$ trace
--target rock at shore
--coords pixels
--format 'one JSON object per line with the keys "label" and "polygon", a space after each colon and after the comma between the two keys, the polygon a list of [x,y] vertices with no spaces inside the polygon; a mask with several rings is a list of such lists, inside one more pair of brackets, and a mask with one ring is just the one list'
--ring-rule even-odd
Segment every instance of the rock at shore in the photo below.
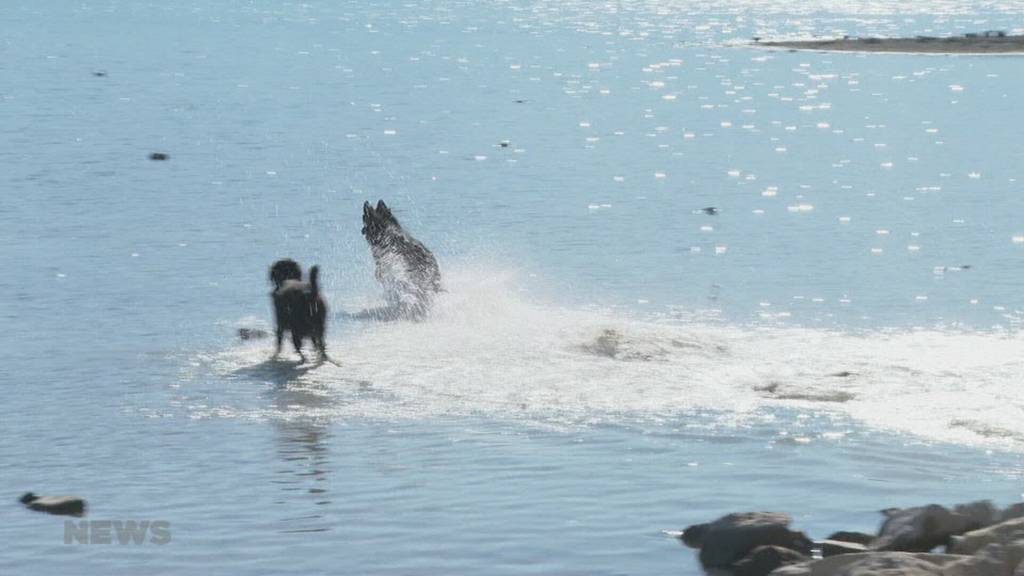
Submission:
{"label": "rock at shore", "polygon": [[[837,576],[944,576],[944,571],[942,566],[928,561],[912,553],[894,552],[886,552],[884,553],[871,553],[855,560],[831,573]],[[818,573],[817,569],[813,571],[814,575]]]}
{"label": "rock at shore", "polygon": [[988,545],[994,543],[1005,544],[1017,541],[1024,541],[1024,517],[1013,519],[984,528],[968,532],[962,535],[953,537],[949,549],[952,554],[973,554]]}
{"label": "rock at shore", "polygon": [[952,536],[961,534],[984,526],[981,515],[973,504],[958,506],[956,512],[939,505],[933,504],[927,506],[904,509],[895,508],[883,511],[887,518],[880,529],[878,538],[870,545],[872,549],[883,551],[895,551],[926,552],[938,546],[948,544]]}
{"label": "rock at shore", "polygon": [[860,544],[866,546],[875,540],[876,536],[864,532],[848,531],[838,531],[827,536],[826,540]]}
{"label": "rock at shore", "polygon": [[972,556],[968,556],[950,563],[945,568],[945,576],[1013,576],[1024,558],[1024,540],[1008,544],[988,544]]}
{"label": "rock at shore", "polygon": [[[803,533],[790,530],[791,518],[787,514],[775,512],[749,512],[728,514],[712,522],[692,525],[678,534],[686,545],[699,549],[699,561],[708,574],[738,576],[1024,576],[1024,504],[1016,504],[1001,510],[986,499],[947,508],[936,504],[905,509],[895,508],[882,511],[886,518],[877,536],[861,532],[841,531],[830,534],[827,539],[814,543]],[[822,554],[820,559],[811,559],[812,545]],[[947,553],[931,553],[934,548],[946,545]]]}
{"label": "rock at shore", "polygon": [[807,562],[803,563],[786,565],[776,569],[770,573],[770,576],[812,576],[812,567],[813,562]]}
{"label": "rock at shore", "polygon": [[1012,519],[1024,517],[1024,503],[1016,503],[1003,510],[1000,514],[999,521],[1002,522]]}
{"label": "rock at shore", "polygon": [[789,565],[800,564],[810,560],[807,556],[789,548],[777,546],[759,546],[753,550],[742,559],[732,566],[733,576],[765,576],[780,567]]}
{"label": "rock at shore", "polygon": [[726,515],[710,523],[694,525],[684,530],[681,538],[688,546],[700,548],[699,560],[704,568],[729,568],[760,546],[775,546],[791,550],[810,557],[812,543],[806,535],[789,529],[790,517],[784,513],[762,512],[747,512]]}
{"label": "rock at shore", "polygon": [[953,509],[953,513],[967,517],[972,524],[976,524],[975,529],[991,525],[999,521],[1000,517],[1000,512],[990,500],[982,500],[969,503],[956,505]]}
{"label": "rock at shore", "polygon": [[827,539],[818,543],[821,549],[822,557],[829,557],[844,554],[861,553],[869,551],[867,546],[859,543],[839,540],[833,540]]}
{"label": "rock at shore", "polygon": [[20,502],[26,505],[29,509],[59,515],[65,515],[80,516],[84,515],[86,505],[84,500],[80,497],[67,495],[53,496],[38,496],[29,491],[20,498]]}

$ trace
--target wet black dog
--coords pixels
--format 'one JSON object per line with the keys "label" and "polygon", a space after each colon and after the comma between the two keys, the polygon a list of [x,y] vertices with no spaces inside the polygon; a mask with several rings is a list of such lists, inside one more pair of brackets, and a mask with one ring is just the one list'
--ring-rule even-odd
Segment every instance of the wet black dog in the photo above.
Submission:
{"label": "wet black dog", "polygon": [[362,232],[370,247],[375,263],[375,276],[385,289],[385,298],[388,305],[387,312],[378,316],[420,319],[429,311],[435,295],[442,290],[440,272],[436,259],[428,249],[404,230],[383,200],[379,200],[375,209],[369,202],[364,203]]}
{"label": "wet black dog", "polygon": [[275,288],[271,294],[275,311],[276,327],[275,332],[276,340],[275,357],[280,354],[284,332],[289,331],[296,351],[305,363],[306,359],[301,349],[303,339],[310,338],[321,359],[327,360],[324,338],[326,325],[327,307],[320,295],[318,281],[319,267],[314,265],[310,270],[308,282],[303,282],[301,267],[294,260],[283,259],[274,263],[270,270],[270,279]]}

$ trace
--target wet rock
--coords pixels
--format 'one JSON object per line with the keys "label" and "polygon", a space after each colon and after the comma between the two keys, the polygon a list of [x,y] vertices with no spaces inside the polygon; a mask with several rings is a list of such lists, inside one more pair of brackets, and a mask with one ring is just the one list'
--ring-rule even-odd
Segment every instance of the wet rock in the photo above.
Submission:
{"label": "wet rock", "polygon": [[[883,552],[866,554],[840,567],[835,571],[829,573],[839,576],[944,576],[943,566],[929,561],[918,555],[900,552]],[[817,576],[819,572],[816,568],[813,573]],[[853,558],[852,554],[849,558]]]}
{"label": "wet rock", "polygon": [[945,576],[1013,576],[1015,569],[1018,568],[1024,558],[1024,540],[1006,545],[993,543],[987,545],[972,556],[965,557],[949,564],[945,568]]}
{"label": "wet rock", "polygon": [[846,541],[826,539],[820,542],[822,557],[829,557],[843,554],[862,553],[868,551],[868,547],[864,544]]}
{"label": "wet rock", "polygon": [[755,391],[766,397],[781,400],[800,400],[816,402],[832,402],[841,403],[853,400],[856,396],[849,392],[841,390],[818,390],[793,386],[778,382],[769,382],[767,385],[753,387]]}
{"label": "wet rock", "polygon": [[828,540],[868,545],[876,538],[874,535],[862,532],[850,531],[838,531],[829,535],[826,539]]}
{"label": "wet rock", "polygon": [[973,554],[988,545],[994,543],[1002,544],[1024,540],[1024,517],[1005,521],[982,529],[971,531],[959,536],[954,536],[949,547],[950,552],[956,554]]}
{"label": "wet rock", "polygon": [[944,567],[965,557],[945,554],[896,552],[870,552],[839,555],[812,561],[806,564],[799,564],[781,568],[771,573],[776,576],[855,576],[880,575],[900,576],[945,575]]}
{"label": "wet rock", "polygon": [[953,508],[953,512],[966,517],[975,525],[973,529],[985,527],[998,522],[1000,513],[990,500],[982,500],[969,503],[957,505]]}
{"label": "wet rock", "polygon": [[872,549],[886,551],[926,552],[938,546],[947,544],[951,537],[979,527],[978,521],[965,513],[955,513],[942,506],[934,504],[926,506],[903,509],[896,508],[883,511],[887,518],[880,529],[878,538],[870,545]]}
{"label": "wet rock", "polygon": [[606,329],[593,342],[583,345],[584,350],[595,355],[611,358],[615,358],[618,353],[622,338],[618,332],[610,329]]}
{"label": "wet rock", "polygon": [[51,496],[38,496],[31,492],[27,492],[20,498],[20,502],[26,505],[29,509],[53,514],[62,515],[82,516],[85,511],[85,502],[81,497],[67,495]]}
{"label": "wet rock", "polygon": [[998,521],[1003,522],[1012,519],[1024,517],[1024,503],[1016,503],[1001,511]]}
{"label": "wet rock", "polygon": [[710,526],[710,522],[701,524],[691,525],[679,533],[679,537],[683,544],[691,548],[699,549],[703,545],[705,536]]}
{"label": "wet rock", "polygon": [[613,329],[605,329],[599,336],[592,341],[584,344],[580,348],[586,353],[621,361],[638,361],[643,362],[663,360],[668,353],[667,349],[661,346],[658,342],[636,341],[628,339],[621,333]]}
{"label": "wet rock", "polygon": [[759,546],[733,565],[733,576],[765,576],[781,566],[804,563],[810,559],[806,556],[788,548],[777,546]]}
{"label": "wet rock", "polygon": [[805,562],[805,563],[785,565],[772,571],[769,576],[812,576],[811,562]]}
{"label": "wet rock", "polygon": [[149,159],[155,161],[165,161],[169,159],[169,154],[161,152],[154,152],[149,155]]}
{"label": "wet rock", "polygon": [[694,525],[683,531],[682,539],[688,546],[700,548],[699,558],[704,568],[725,568],[731,566],[759,546],[778,546],[792,550],[807,556],[811,553],[812,542],[801,532],[791,531],[788,527],[791,521],[787,514],[768,512],[747,512],[726,515],[710,523]]}
{"label": "wet rock", "polygon": [[269,333],[266,331],[261,329],[241,328],[238,331],[239,338],[244,341],[249,340],[263,339],[269,337]]}

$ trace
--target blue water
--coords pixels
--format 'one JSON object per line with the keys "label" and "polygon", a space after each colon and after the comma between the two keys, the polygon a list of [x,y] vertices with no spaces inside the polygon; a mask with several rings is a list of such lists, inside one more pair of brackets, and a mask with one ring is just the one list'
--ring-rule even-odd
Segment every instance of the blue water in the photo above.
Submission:
{"label": "blue water", "polygon": [[[1,12],[0,159],[0,292],[3,405],[0,414],[0,574],[100,573],[157,567],[169,574],[630,574],[699,573],[692,554],[661,533],[736,510],[767,509],[792,512],[796,526],[819,538],[836,529],[873,529],[883,507],[989,498],[1003,504],[1024,499],[1024,405],[1018,391],[1024,368],[1020,146],[1020,58],[794,53],[743,48],[748,38],[848,34],[950,34],[1013,27],[1020,9],[1012,3],[622,2],[352,3],[8,3]],[[427,322],[373,324],[342,317],[382,301],[360,226],[360,205],[385,198],[406,227],[438,255],[447,290]],[[271,363],[269,341],[239,342],[238,327],[270,328],[267,266],[283,255],[321,266],[331,318],[328,348],[341,365],[299,366],[293,356]],[[168,521],[173,539],[168,545],[65,544],[63,519],[22,510],[16,499],[25,491],[82,494],[91,504],[87,519]]]}

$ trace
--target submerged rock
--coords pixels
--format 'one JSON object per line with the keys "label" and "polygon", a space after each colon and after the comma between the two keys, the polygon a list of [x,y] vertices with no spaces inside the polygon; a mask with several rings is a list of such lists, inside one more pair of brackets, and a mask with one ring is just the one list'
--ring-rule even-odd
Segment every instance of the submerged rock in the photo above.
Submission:
{"label": "submerged rock", "polygon": [[798,552],[806,556],[810,556],[812,543],[803,532],[791,531],[788,527],[791,521],[790,517],[784,513],[762,512],[747,512],[726,515],[710,523],[694,525],[684,529],[682,536],[683,542],[692,547],[700,548],[699,560],[705,568],[728,568],[759,546],[777,546]]}
{"label": "submerged rock", "polygon": [[85,502],[81,497],[67,495],[51,496],[38,496],[31,492],[27,492],[20,498],[20,502],[26,505],[29,509],[59,515],[65,515],[82,516],[85,511]]}
{"label": "submerged rock", "polygon": [[267,338],[270,334],[266,331],[261,329],[239,328],[238,333],[240,340],[251,340]]}
{"label": "submerged rock", "polygon": [[[585,352],[594,355],[621,361],[631,362],[636,361],[644,362],[662,360],[667,356],[669,351],[657,342],[645,341],[635,341],[628,338],[619,331],[612,329],[604,329],[600,335],[593,340],[581,345],[580,349]],[[672,345],[676,345],[674,340]]]}
{"label": "submerged rock", "polygon": [[856,398],[855,394],[842,390],[835,390],[831,389],[817,390],[804,387],[798,387],[774,381],[762,386],[755,386],[754,391],[759,392],[763,397],[782,400],[800,400],[816,402],[835,402],[840,403],[847,402]]}

